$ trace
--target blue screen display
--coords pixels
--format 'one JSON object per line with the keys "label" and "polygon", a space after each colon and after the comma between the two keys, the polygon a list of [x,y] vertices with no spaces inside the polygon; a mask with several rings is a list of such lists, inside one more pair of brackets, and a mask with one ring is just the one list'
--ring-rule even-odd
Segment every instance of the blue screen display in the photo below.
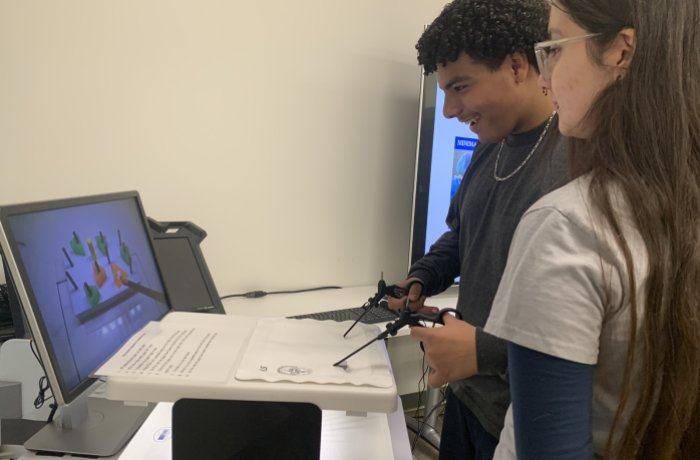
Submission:
{"label": "blue screen display", "polygon": [[120,348],[128,338],[150,321],[160,319],[168,310],[161,279],[137,197],[130,197],[56,208],[47,207],[38,211],[11,214],[8,219],[17,263],[23,274],[23,284],[34,304],[34,314],[40,326],[43,340],[51,357],[51,362],[67,401],[66,393],[87,380],[95,369]]}
{"label": "blue screen display", "polygon": [[429,189],[425,227],[425,234],[424,251],[428,251],[430,247],[448,228],[445,221],[451,201],[461,182],[463,175],[470,163],[473,151],[478,141],[476,134],[471,131],[468,126],[454,118],[450,119],[444,117],[443,113],[444,101],[444,92],[437,86],[437,82],[432,78],[426,80],[426,85],[435,85],[425,90],[435,93],[435,104],[433,124],[433,140],[430,152],[423,153],[430,156],[430,172]]}

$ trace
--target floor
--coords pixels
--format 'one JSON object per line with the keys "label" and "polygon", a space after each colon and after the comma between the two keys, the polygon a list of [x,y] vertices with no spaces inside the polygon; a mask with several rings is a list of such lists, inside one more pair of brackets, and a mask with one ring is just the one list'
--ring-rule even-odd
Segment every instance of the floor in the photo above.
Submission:
{"label": "floor", "polygon": [[[413,456],[415,460],[436,460],[438,457],[438,450],[422,438],[416,439],[416,434],[410,429],[408,430],[409,438],[409,442],[411,443]],[[403,400],[404,407],[410,407],[404,411],[406,415],[416,418],[419,422],[423,422],[423,408],[416,410],[415,408],[417,397]],[[439,433],[441,429],[444,404],[440,404],[436,409],[437,414],[435,430]]]}

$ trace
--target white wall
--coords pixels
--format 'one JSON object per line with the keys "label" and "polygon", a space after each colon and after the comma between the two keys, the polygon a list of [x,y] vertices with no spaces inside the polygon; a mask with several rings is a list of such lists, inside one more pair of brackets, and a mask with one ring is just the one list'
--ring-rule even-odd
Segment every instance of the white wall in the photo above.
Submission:
{"label": "white wall", "polygon": [[390,281],[402,280],[407,264],[420,69],[416,66],[414,45],[424,26],[438,14],[446,0],[270,0],[266,1],[182,0],[1,0],[0,11],[0,203],[12,203],[133,189],[139,190],[148,214],[160,220],[192,220],[210,233],[202,247],[221,294],[257,289],[274,290],[333,284],[348,286],[375,283],[382,269]]}

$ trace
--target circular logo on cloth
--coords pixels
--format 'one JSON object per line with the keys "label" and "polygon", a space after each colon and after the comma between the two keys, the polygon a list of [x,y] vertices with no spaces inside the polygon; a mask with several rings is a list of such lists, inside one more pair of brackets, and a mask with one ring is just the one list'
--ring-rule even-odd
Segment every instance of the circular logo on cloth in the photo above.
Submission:
{"label": "circular logo on cloth", "polygon": [[293,376],[302,375],[309,375],[312,371],[308,369],[296,366],[282,366],[277,369],[277,372],[281,374]]}

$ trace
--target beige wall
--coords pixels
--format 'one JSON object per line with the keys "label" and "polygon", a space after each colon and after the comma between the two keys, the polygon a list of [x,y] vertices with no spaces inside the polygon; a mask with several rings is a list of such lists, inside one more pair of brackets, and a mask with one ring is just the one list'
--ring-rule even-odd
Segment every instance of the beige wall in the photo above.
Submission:
{"label": "beige wall", "polygon": [[407,261],[420,69],[415,63],[414,45],[425,24],[438,14],[446,0],[272,0],[264,1],[185,0],[1,0],[0,11],[0,204],[134,189],[139,190],[148,214],[160,220],[191,220],[209,231],[203,249],[221,294],[257,289],[274,290],[332,284],[347,286],[375,283],[381,270],[394,282],[404,275]]}

